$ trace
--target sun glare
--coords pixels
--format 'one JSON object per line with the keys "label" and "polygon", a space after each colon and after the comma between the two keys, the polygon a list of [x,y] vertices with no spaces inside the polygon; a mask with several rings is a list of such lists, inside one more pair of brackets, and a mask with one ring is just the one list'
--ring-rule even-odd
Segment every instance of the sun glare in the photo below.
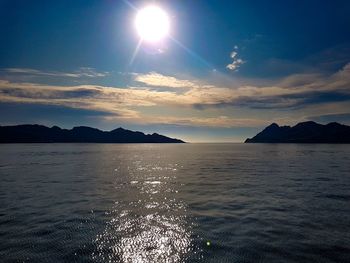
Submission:
{"label": "sun glare", "polygon": [[160,8],[156,6],[149,6],[139,10],[136,16],[135,25],[138,33],[141,39],[150,42],[156,42],[161,40],[169,34],[170,23],[168,15],[165,11]]}

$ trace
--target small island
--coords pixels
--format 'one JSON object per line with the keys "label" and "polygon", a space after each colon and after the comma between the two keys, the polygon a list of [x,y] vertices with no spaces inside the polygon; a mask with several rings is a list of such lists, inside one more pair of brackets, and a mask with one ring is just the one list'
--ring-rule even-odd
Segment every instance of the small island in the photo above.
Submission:
{"label": "small island", "polygon": [[343,125],[338,123],[334,122],[324,125],[311,121],[302,122],[292,127],[288,126],[279,126],[278,124],[274,123],[265,128],[265,129],[252,138],[246,139],[245,143],[345,143],[350,143],[350,126]]}
{"label": "small island", "polygon": [[82,126],[71,129],[61,129],[60,127],[54,126],[50,128],[42,125],[38,125],[33,125],[2,126],[0,126],[0,143],[185,143],[182,140],[171,138],[156,133],[150,134],[145,134],[141,132],[118,128],[111,131],[104,131],[94,128]]}

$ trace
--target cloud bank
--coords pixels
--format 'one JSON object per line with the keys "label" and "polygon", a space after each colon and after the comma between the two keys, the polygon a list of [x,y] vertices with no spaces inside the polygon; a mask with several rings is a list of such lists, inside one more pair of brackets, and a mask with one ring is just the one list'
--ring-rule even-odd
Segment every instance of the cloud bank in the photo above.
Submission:
{"label": "cloud bank", "polygon": [[[301,107],[306,108],[312,105],[322,105],[339,102],[350,101],[350,64],[346,64],[341,70],[332,74],[302,74],[292,75],[275,81],[273,85],[264,86],[252,85],[243,85],[235,87],[217,85],[196,79],[182,79],[153,72],[146,74],[135,74],[133,87],[113,87],[98,85],[81,85],[71,86],[45,85],[38,83],[12,82],[7,80],[0,80],[0,102],[38,104],[61,106],[76,109],[94,110],[108,113],[105,118],[111,120],[123,120],[141,123],[160,123],[184,125],[218,127],[250,127],[264,125],[272,120],[242,117],[238,118],[227,114],[222,114],[212,117],[206,117],[194,115],[194,111],[199,111],[205,109],[224,109],[232,107],[238,107],[248,109],[296,109]],[[188,109],[187,117],[181,117],[174,115],[164,116],[155,112],[151,114],[145,114],[142,108],[169,107],[183,109]],[[29,70],[18,70],[11,70],[18,73],[31,72],[30,74],[47,74]],[[154,90],[154,86],[158,87],[171,88]]]}

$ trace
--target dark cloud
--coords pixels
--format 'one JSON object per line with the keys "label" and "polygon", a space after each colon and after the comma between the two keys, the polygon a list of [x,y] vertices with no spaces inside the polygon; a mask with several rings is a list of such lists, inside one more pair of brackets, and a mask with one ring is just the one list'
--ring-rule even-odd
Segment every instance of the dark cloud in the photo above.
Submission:
{"label": "dark cloud", "polygon": [[34,91],[30,89],[16,88],[10,87],[8,88],[4,88],[0,89],[0,94],[18,97],[25,98],[48,99],[52,98],[53,99],[61,99],[80,98],[93,97],[98,95],[102,93],[100,90],[91,88],[81,88],[74,90],[47,90],[39,92],[32,92]]}
{"label": "dark cloud", "polygon": [[306,92],[302,93],[281,95],[271,96],[241,96],[236,98],[230,102],[217,102],[213,104],[197,104],[193,106],[197,109],[202,110],[214,107],[219,108],[230,107],[228,106],[242,107],[254,109],[293,109],[302,108],[309,105],[329,103],[333,102],[337,102],[350,101],[350,93],[335,91],[336,92],[331,92]]}
{"label": "dark cloud", "polygon": [[2,125],[13,124],[22,124],[35,123],[47,125],[59,125],[63,127],[69,127],[77,125],[89,125],[95,127],[102,117],[111,115],[111,113],[100,111],[80,109],[75,109],[62,106],[33,104],[13,103],[0,103],[0,122]]}
{"label": "dark cloud", "polygon": [[329,114],[314,116],[309,116],[308,119],[314,121],[322,123],[327,123],[336,121],[344,124],[350,124],[350,112],[346,113]]}

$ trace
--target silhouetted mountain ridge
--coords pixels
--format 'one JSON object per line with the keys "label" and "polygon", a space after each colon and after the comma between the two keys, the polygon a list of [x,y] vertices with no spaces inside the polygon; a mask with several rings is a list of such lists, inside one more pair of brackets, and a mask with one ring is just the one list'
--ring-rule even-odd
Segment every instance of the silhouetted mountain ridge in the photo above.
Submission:
{"label": "silhouetted mountain ridge", "polygon": [[321,124],[311,121],[302,122],[292,127],[288,126],[279,126],[278,124],[274,123],[265,128],[264,130],[252,138],[246,140],[245,143],[350,143],[350,126],[343,125],[335,122],[330,123],[325,125]]}
{"label": "silhouetted mountain ridge", "polygon": [[182,140],[170,138],[156,133],[150,134],[145,134],[141,132],[124,129],[120,127],[111,131],[102,131],[98,129],[85,126],[80,126],[70,129],[63,129],[57,126],[54,126],[50,128],[42,125],[32,125],[0,126],[0,143],[66,143],[70,142],[79,143],[184,143]]}

